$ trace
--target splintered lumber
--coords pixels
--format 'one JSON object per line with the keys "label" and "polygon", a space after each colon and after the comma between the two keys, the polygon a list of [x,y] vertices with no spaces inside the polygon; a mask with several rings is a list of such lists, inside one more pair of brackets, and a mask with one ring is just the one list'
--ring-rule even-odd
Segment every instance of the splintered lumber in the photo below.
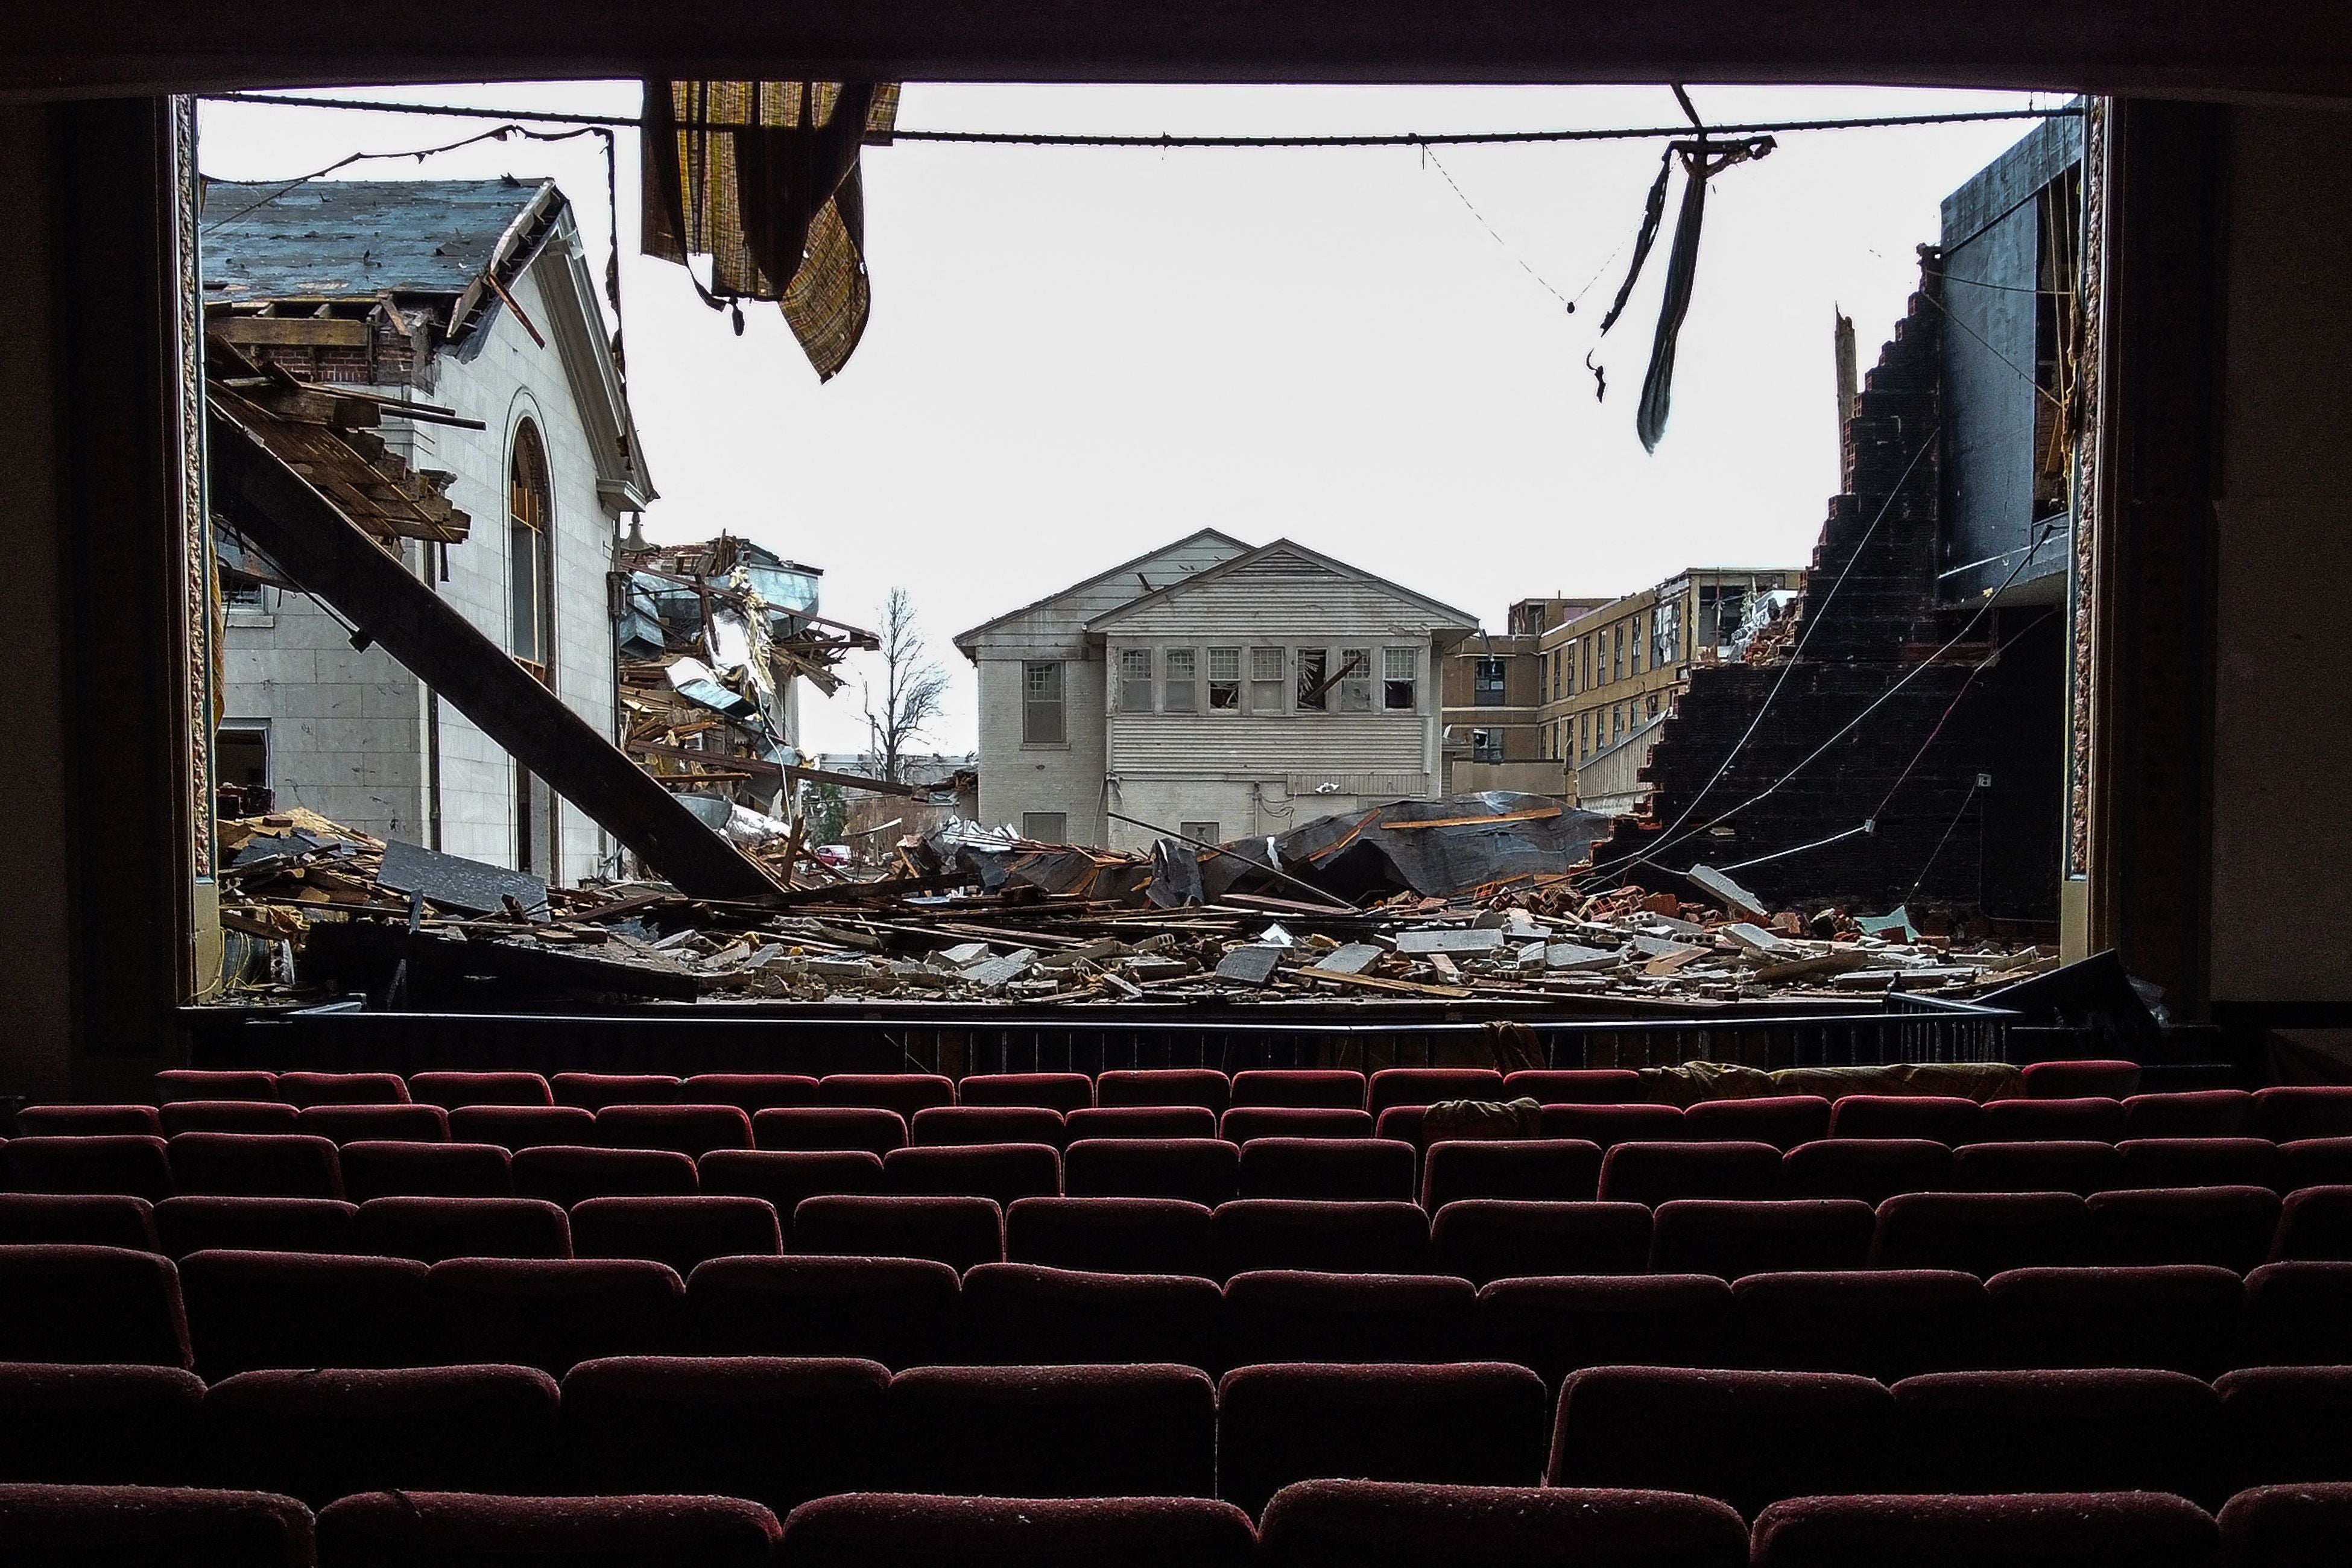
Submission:
{"label": "splintered lumber", "polygon": [[1467,987],[1433,984],[1366,974],[1346,973],[1320,968],[1306,968],[1296,972],[1297,977],[1303,980],[1328,981],[1346,985],[1395,994],[1462,1000],[1475,994]]}

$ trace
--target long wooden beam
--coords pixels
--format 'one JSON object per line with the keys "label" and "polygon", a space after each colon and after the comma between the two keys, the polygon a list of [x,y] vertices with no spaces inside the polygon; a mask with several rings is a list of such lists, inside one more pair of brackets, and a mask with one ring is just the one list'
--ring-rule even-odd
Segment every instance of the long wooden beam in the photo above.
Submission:
{"label": "long wooden beam", "polygon": [[208,412],[211,499],[251,543],[464,713],[499,745],[637,854],[681,891],[698,898],[763,900],[780,891],[775,882],[726,839],[696,818],[680,801],[409,571],[233,417],[215,407]]}

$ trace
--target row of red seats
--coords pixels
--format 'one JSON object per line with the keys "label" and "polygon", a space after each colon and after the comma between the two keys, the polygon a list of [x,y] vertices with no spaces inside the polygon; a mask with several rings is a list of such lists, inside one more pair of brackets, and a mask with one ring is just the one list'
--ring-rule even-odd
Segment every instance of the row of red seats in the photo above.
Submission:
{"label": "row of red seats", "polygon": [[[803,1196],[869,1192],[989,1197],[1005,1205],[1027,1196],[1171,1197],[1213,1205],[1241,1196],[1419,1203],[1430,1212],[1468,1196],[1656,1204],[1679,1198],[1847,1197],[1873,1203],[1900,1193],[1937,1191],[2095,1193],[2179,1186],[2255,1186],[2280,1193],[2352,1183],[2352,1138],[2305,1140],[2280,1145],[2252,1139],[2147,1139],[2115,1144],[2065,1142],[1945,1145],[1906,1139],[1827,1139],[1783,1151],[1764,1142],[1625,1142],[1606,1148],[1584,1139],[1439,1142],[1424,1152],[1400,1140],[1264,1137],[1238,1145],[1214,1138],[1083,1139],[1060,1151],[1045,1143],[948,1143],[876,1149],[803,1127],[805,1147],[705,1151],[550,1142],[510,1151],[496,1143],[364,1140],[344,1144],[303,1133],[86,1134],[17,1138],[0,1145],[1,1186],[28,1193],[352,1198],[401,1195],[541,1196],[567,1205],[589,1197],[730,1193],[767,1198],[786,1215]],[[761,1117],[892,1117],[884,1111],[766,1111]]]}
{"label": "row of red seats", "polygon": [[124,1561],[168,1562],[194,1568],[458,1568],[559,1560],[573,1568],[941,1568],[973,1563],[1016,1563],[1034,1568],[1455,1568],[1469,1562],[1539,1568],[2306,1568],[2341,1561],[2352,1527],[2352,1485],[2257,1488],[2234,1495],[2215,1517],[2185,1500],[2158,1492],[1807,1497],[1774,1504],[1749,1528],[1726,1505],[1702,1497],[1651,1490],[1486,1487],[1330,1480],[1297,1483],[1275,1494],[1258,1522],[1229,1503],[1196,1499],[1036,1500],[873,1493],[830,1497],[803,1505],[784,1518],[743,1500],[698,1496],[541,1498],[443,1492],[362,1493],[311,1513],[297,1500],[273,1494],[152,1489],[0,1486],[0,1529],[43,1562],[96,1546]]}
{"label": "row of red seats", "polygon": [[961,1268],[1003,1260],[1105,1271],[1221,1278],[1255,1267],[1454,1275],[1474,1281],[1552,1274],[1701,1273],[1733,1279],[1756,1272],[1939,1267],[1987,1277],[2013,1268],[2194,1264],[2243,1273],[2267,1261],[2352,1261],[2352,1185],[2274,1194],[2258,1187],[2143,1189],[2098,1194],[1907,1194],[1871,1205],[1855,1199],[1602,1201],[1458,1199],[1428,1216],[1410,1204],[1242,1199],[1212,1207],[1177,1199],[1025,1197],[1006,1207],[982,1197],[844,1194],[812,1195],[788,1209],[761,1195],[591,1196],[566,1205],[541,1197],[383,1196],[354,1204],[331,1198],[194,1195],[149,1201],[114,1194],[0,1194],[0,1244],[116,1246],[182,1258],[202,1250],[236,1249],[407,1257],[429,1263],[457,1257],[647,1258],[686,1273],[715,1257],[784,1254],[919,1257]]}
{"label": "row of red seats", "polygon": [[0,1476],[24,1482],[215,1486],[289,1494],[314,1507],[372,1489],[725,1495],[783,1510],[817,1497],[866,1491],[1034,1497],[1215,1496],[1256,1515],[1284,1485],[1339,1477],[1454,1484],[1651,1489],[1708,1496],[1750,1517],[1779,1500],[1822,1493],[2158,1490],[2212,1505],[2252,1485],[2352,1481],[2352,1367],[2245,1369],[2214,1382],[2143,1368],[1924,1373],[1891,1384],[1844,1373],[1608,1366],[1576,1372],[1555,1393],[1527,1367],[1494,1362],[1251,1364],[1213,1378],[1192,1365],[929,1366],[893,1373],[871,1360],[650,1356],[589,1360],[558,1378],[523,1364],[248,1372],[205,1384],[175,1368],[0,1363]]}
{"label": "row of red seats", "polygon": [[1767,1273],[1510,1276],[1478,1288],[1461,1277],[1246,1268],[1226,1277],[1132,1275],[1018,1264],[953,1265],[902,1256],[731,1256],[700,1263],[686,1277],[653,1260],[457,1258],[436,1262],[373,1255],[210,1249],[173,1260],[128,1249],[58,1245],[0,1247],[0,1359],[194,1366],[212,1376],[261,1368],[520,1363],[560,1373],[579,1361],[616,1354],[856,1354],[901,1367],[950,1361],[1169,1361],[1213,1368],[1265,1361],[1445,1360],[1488,1354],[1556,1376],[1579,1367],[1619,1363],[1835,1371],[1881,1377],[1986,1367],[2104,1365],[2210,1373],[2227,1366],[2352,1363],[2352,1263],[2271,1263],[2243,1278],[2212,1266],[2026,1268],[1979,1278],[1948,1268]]}
{"label": "row of red seats", "polygon": [[[200,1100],[151,1106],[110,1104],[34,1105],[18,1111],[16,1130],[23,1135],[128,1134],[167,1136],[186,1132],[311,1133],[340,1142],[385,1140],[485,1142],[514,1149],[545,1142],[665,1148],[697,1155],[725,1148],[865,1147],[879,1153],[897,1147],[1011,1142],[1052,1145],[1107,1138],[1220,1138],[1234,1144],[1270,1136],[1396,1140],[1422,1148],[1431,1142],[1426,1105],[1392,1105],[1379,1113],[1335,1107],[1238,1106],[1218,1112],[1198,1106],[1128,1106],[1061,1110],[1035,1106],[940,1105],[905,1110],[868,1105],[743,1106],[724,1102],[616,1103],[593,1109],[558,1105],[293,1104],[277,1100]],[[2277,1089],[2249,1096],[2236,1089],[2114,1099],[1972,1100],[1945,1097],[1797,1096],[1710,1101],[1693,1106],[1549,1104],[1541,1110],[1538,1135],[1597,1142],[1758,1141],[1783,1150],[1825,1139],[1912,1139],[1946,1144],[2065,1141],[2114,1143],[2154,1138],[2246,1136],[2273,1142],[2352,1135],[2352,1090]]]}
{"label": "row of red seats", "polygon": [[[1213,1068],[1108,1069],[1100,1073],[1047,1072],[970,1075],[960,1080],[931,1073],[839,1073],[819,1077],[785,1073],[614,1074],[590,1072],[426,1071],[403,1078],[394,1073],[173,1069],[157,1074],[158,1104],[179,1100],[280,1100],[295,1104],[418,1102],[450,1107],[487,1104],[602,1106],[619,1103],[700,1102],[738,1104],[745,1109],[808,1104],[877,1105],[903,1111],[948,1104],[1034,1106],[1066,1110],[1096,1106],[1316,1106],[1381,1111],[1392,1105],[1424,1105],[1445,1100],[1534,1098],[1547,1103],[1628,1103],[1649,1099],[1648,1084],[1631,1068],[1530,1069],[1509,1073],[1474,1068],[1400,1068],[1371,1072],[1319,1068],[1252,1069],[1230,1075]],[[2127,1060],[2043,1062],[2021,1069],[2026,1098],[2126,1097],[2137,1093],[2142,1068]]]}

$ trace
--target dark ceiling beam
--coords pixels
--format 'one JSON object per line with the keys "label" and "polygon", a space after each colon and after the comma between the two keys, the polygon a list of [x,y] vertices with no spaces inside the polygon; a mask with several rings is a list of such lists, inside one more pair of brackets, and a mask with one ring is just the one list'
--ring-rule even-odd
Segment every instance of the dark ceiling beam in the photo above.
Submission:
{"label": "dark ceiling beam", "polygon": [[656,76],[833,79],[1365,83],[1842,83],[2074,90],[2149,96],[2352,96],[2352,35],[2341,0],[1190,0],[1185,5],[1118,0],[410,0],[391,27],[380,5],[324,0],[89,0],[84,5],[0,6],[0,91],[51,97],[278,87]]}

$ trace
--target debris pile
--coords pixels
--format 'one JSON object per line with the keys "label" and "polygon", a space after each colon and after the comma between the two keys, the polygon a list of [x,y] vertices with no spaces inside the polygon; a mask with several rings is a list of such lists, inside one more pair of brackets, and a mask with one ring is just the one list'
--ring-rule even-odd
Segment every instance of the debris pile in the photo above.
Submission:
{"label": "debris pile", "polygon": [[[1560,861],[1457,888],[1447,879],[1536,856],[1529,834],[1567,832],[1529,796],[1433,801],[1308,824],[1284,838],[1196,847],[1171,837],[1147,856],[1031,843],[963,826],[904,841],[881,879],[786,889],[761,903],[690,900],[656,882],[551,889],[534,877],[360,835],[303,811],[224,824],[223,925],[253,937],[234,999],[362,993],[383,1005],[600,999],[868,1001],[1048,1005],[1425,1000],[1538,1004],[1573,995],[1702,1005],[1747,1001],[1863,1000],[1892,990],[1969,998],[2056,966],[2053,951],[2008,948],[1927,918],[1768,911],[1734,880],[1700,867],[1691,876],[1706,903],[1633,887],[1583,893]],[[1361,902],[1331,890],[1333,882],[1376,884]],[[1393,885],[1408,868],[1435,886]],[[1491,837],[1489,857],[1464,841]]]}

